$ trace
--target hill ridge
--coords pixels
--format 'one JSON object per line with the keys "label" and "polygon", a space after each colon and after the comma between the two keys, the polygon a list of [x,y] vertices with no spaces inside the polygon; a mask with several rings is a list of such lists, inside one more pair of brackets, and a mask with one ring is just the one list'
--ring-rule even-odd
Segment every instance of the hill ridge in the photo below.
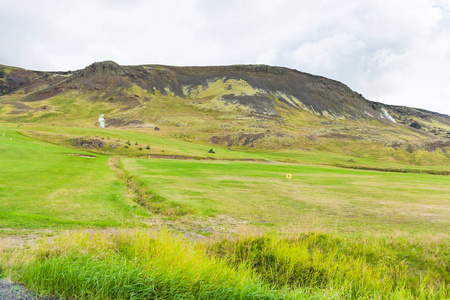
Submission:
{"label": "hill ridge", "polygon": [[[375,135],[366,129],[348,136],[364,135],[364,139],[384,141],[387,135],[382,130],[402,131],[416,139],[450,138],[450,117],[444,114],[403,106],[389,105],[369,100],[342,82],[284,67],[264,65],[193,66],[170,66],[154,64],[123,66],[113,61],[95,62],[80,70],[61,72],[33,71],[0,65],[0,105],[5,108],[0,118],[7,121],[55,122],[72,113],[72,106],[84,107],[83,112],[71,119],[89,119],[94,126],[100,113],[107,113],[108,125],[122,126],[126,124],[155,124],[173,126],[197,123],[192,118],[208,120],[216,124],[212,131],[216,133],[234,122],[247,123],[246,128],[261,128],[253,132],[261,135],[263,127],[272,130],[277,138],[308,133],[341,136],[346,129],[342,122],[357,122],[358,126],[368,127],[380,125],[390,129],[378,130]],[[227,140],[230,132],[222,132],[219,141]],[[239,136],[230,139],[238,140]],[[395,137],[391,133],[389,139]]]}

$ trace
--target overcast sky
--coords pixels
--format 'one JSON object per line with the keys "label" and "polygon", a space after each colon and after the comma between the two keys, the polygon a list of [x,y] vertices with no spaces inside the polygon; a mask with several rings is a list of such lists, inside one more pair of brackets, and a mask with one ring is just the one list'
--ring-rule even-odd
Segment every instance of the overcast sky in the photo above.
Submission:
{"label": "overcast sky", "polygon": [[370,100],[391,104],[412,106],[450,114],[450,0],[315,0],[263,0],[257,1],[181,0],[177,1],[105,0],[68,1],[62,0],[0,0],[0,64],[37,70],[60,71],[80,69],[96,61],[113,60],[122,65],[152,64],[191,65],[265,64],[283,66],[341,81]]}

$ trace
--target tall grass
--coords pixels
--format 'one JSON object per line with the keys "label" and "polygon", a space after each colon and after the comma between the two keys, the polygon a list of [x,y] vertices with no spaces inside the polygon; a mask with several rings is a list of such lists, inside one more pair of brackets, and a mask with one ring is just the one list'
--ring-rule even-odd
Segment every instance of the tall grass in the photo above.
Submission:
{"label": "tall grass", "polygon": [[252,271],[244,266],[234,267],[224,260],[209,256],[202,249],[178,237],[165,232],[152,236],[142,231],[137,231],[131,234],[123,232],[110,236],[89,234],[81,232],[68,236],[63,236],[52,245],[42,243],[36,254],[35,260],[21,266],[17,279],[25,283],[33,289],[68,298],[95,299],[283,299],[287,294],[273,289],[257,280]]}
{"label": "tall grass", "polygon": [[249,237],[236,240],[224,240],[211,247],[212,252],[223,257],[237,266],[243,263],[249,265],[259,275],[263,282],[271,284],[279,288],[297,289],[297,288],[320,291],[331,291],[343,299],[444,299],[448,294],[450,274],[449,254],[444,244],[429,246],[422,244],[413,244],[404,239],[359,239],[321,234],[304,234],[299,237],[284,239],[273,237]]}
{"label": "tall grass", "polygon": [[293,238],[282,238],[274,236],[248,237],[215,241],[209,243],[193,242],[164,231],[157,233],[136,230],[132,232],[121,231],[111,235],[80,232],[61,236],[51,243],[42,242],[34,253],[33,259],[19,262],[15,270],[15,279],[24,283],[35,290],[67,298],[87,299],[447,299],[449,283],[449,254],[445,244],[414,244],[405,240],[396,241],[389,239],[359,239],[319,234],[306,234]]}

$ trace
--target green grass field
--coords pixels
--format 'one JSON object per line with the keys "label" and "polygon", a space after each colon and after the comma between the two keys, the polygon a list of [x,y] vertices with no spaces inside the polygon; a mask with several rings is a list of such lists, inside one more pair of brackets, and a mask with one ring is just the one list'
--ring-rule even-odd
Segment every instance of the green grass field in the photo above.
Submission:
{"label": "green grass field", "polygon": [[[367,167],[395,167],[411,170],[450,170],[446,165],[411,165],[389,162],[369,157],[310,151],[248,151],[215,147],[216,154],[207,154],[211,146],[198,141],[180,139],[158,132],[48,126],[0,124],[0,276],[7,276],[41,293],[71,299],[417,299],[448,299],[450,279],[450,176],[350,169],[329,166],[353,160]],[[123,145],[130,140],[130,147],[117,150],[95,149],[91,152],[73,147],[67,139],[87,136]],[[157,153],[197,157],[191,160],[147,158]],[[32,236],[50,235],[50,239],[31,247],[24,240],[37,241]],[[92,155],[96,158],[64,155],[68,153]],[[222,159],[250,159],[258,161],[228,161]],[[147,154],[137,147],[151,146]],[[280,161],[297,161],[297,165]]]}
{"label": "green grass field", "polygon": [[[102,139],[109,144],[116,144],[120,146],[116,149],[106,148],[92,150],[105,155],[140,156],[156,154],[189,156],[195,158],[217,159],[270,160],[308,164],[314,164],[347,167],[352,168],[371,168],[383,170],[398,170],[408,172],[442,172],[448,174],[450,170],[450,159],[441,153],[431,153],[420,151],[413,154],[408,153],[401,149],[397,150],[368,142],[349,143],[336,141],[330,142],[322,149],[312,151],[303,149],[281,150],[267,150],[246,148],[228,148],[217,145],[211,146],[200,139],[194,139],[194,135],[187,138],[171,128],[157,132],[152,129],[111,129],[31,125],[17,128],[17,125],[12,125],[25,135],[38,139],[66,146],[72,146],[67,140],[78,137],[89,137]],[[215,154],[207,153],[212,146],[216,150]],[[128,140],[131,144],[128,148],[123,148]],[[347,152],[348,148],[353,150]],[[149,146],[150,150],[145,149]]]}
{"label": "green grass field", "polygon": [[87,158],[64,155],[64,153],[87,153],[30,139],[21,135],[9,128],[3,126],[0,130],[0,164],[1,168],[0,177],[0,228],[19,229],[70,228],[119,226],[142,216],[148,216],[148,212],[128,202],[125,197],[125,185],[117,179],[107,163],[109,157],[98,155],[94,158]]}
{"label": "green grass field", "polygon": [[[252,162],[219,162],[151,159],[124,159],[123,163],[126,169],[142,180],[155,191],[170,200],[179,202],[190,207],[200,215],[209,216],[228,215],[248,223],[276,227],[295,227],[305,230],[323,229],[330,230],[336,229],[352,232],[374,232],[393,233],[397,231],[405,231],[411,233],[450,233],[449,219],[450,213],[450,177],[421,174],[408,174],[346,169],[329,167],[285,164],[272,164]],[[286,174],[291,174],[293,179],[286,179]]]}

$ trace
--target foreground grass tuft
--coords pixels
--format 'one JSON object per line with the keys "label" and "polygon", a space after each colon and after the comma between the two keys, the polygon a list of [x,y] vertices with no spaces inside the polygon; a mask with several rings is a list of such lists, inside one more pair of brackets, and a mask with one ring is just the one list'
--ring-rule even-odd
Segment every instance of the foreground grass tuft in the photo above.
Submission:
{"label": "foreground grass tuft", "polygon": [[334,291],[343,299],[446,299],[450,277],[449,266],[449,253],[445,251],[447,245],[441,244],[428,245],[415,243],[413,244],[402,238],[364,239],[347,238],[326,234],[304,234],[295,238],[261,237],[249,237],[236,240],[224,240],[212,246],[211,251],[238,266],[244,263],[250,266],[256,272],[263,282],[273,285],[280,289],[310,289],[320,291]]}
{"label": "foreground grass tuft", "polygon": [[63,236],[51,246],[43,242],[38,249],[34,260],[21,266],[16,278],[33,289],[63,297],[98,299],[282,299],[285,293],[281,293],[258,281],[251,271],[244,267],[235,268],[225,261],[217,258],[208,256],[206,252],[192,244],[180,238],[164,232],[153,237],[142,231],[131,233],[120,233],[112,236],[96,235],[81,232],[68,236]]}
{"label": "foreground grass tuft", "polygon": [[274,236],[236,238],[209,243],[192,242],[165,231],[158,233],[136,230],[132,232],[123,231],[108,235],[77,232],[67,235],[62,235],[51,243],[42,242],[34,253],[32,259],[21,260],[14,270],[15,278],[35,290],[62,297],[81,299],[306,299],[445,299],[448,295],[449,276],[448,253],[445,246],[439,243],[427,244],[412,244],[405,240],[382,239],[366,240],[322,234],[304,234],[295,238],[282,238]]}

